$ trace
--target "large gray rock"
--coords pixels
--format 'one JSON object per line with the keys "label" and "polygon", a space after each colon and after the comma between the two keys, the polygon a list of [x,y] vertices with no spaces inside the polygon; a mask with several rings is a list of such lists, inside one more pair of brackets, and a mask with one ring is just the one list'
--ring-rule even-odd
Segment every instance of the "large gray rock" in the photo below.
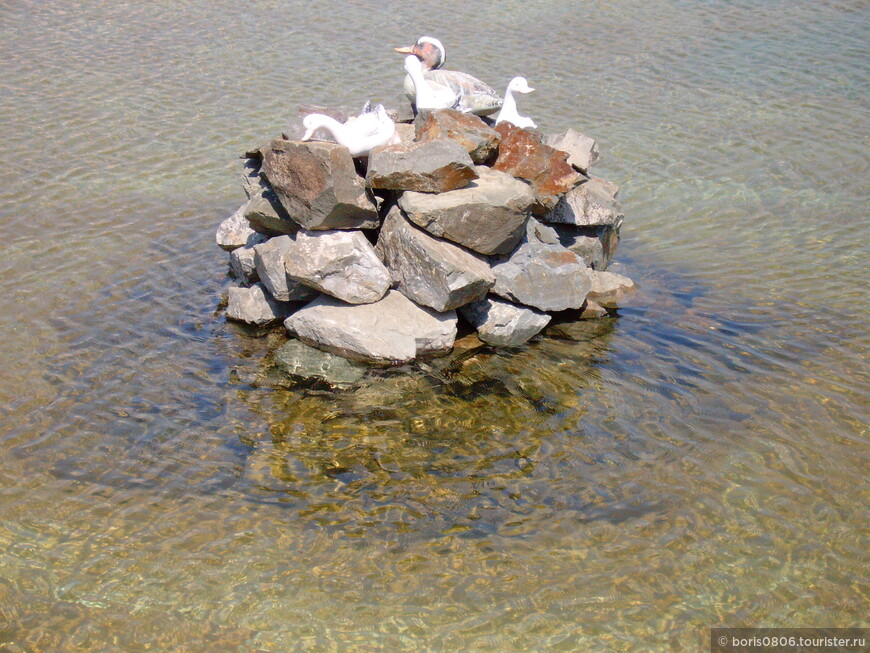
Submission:
{"label": "large gray rock", "polygon": [[257,234],[251,227],[244,214],[245,204],[230,216],[221,222],[216,232],[216,242],[218,246],[227,251],[231,251],[250,243],[254,239]]}
{"label": "large gray rock", "polygon": [[572,190],[563,196],[551,211],[541,219],[545,222],[567,224],[572,224],[578,226],[612,226],[622,222],[621,208],[616,196],[619,187],[608,181],[598,178],[591,178]]}
{"label": "large gray rock", "polygon": [[285,321],[285,326],[289,332],[308,344],[353,359],[387,363],[403,363],[422,355],[445,353],[451,349],[456,335],[456,311],[438,314],[430,309],[418,306],[396,290],[390,290],[381,301],[370,304],[351,305],[327,296],[322,296],[301,309]]}
{"label": "large gray rock", "polygon": [[536,223],[531,219],[526,235],[518,248],[508,256],[494,260],[492,265],[495,281],[492,292],[507,299],[545,311],[557,311],[581,307],[591,286],[590,274],[582,260],[561,245],[544,242],[536,235]]}
{"label": "large gray rock", "polygon": [[550,321],[550,316],[531,308],[520,306],[494,298],[490,297],[462,307],[458,311],[477,329],[480,340],[493,345],[515,347],[523,344],[542,330]]}
{"label": "large gray rock", "polygon": [[229,287],[228,294],[227,317],[232,320],[239,321],[258,326],[262,326],[282,320],[292,313],[294,305],[277,301],[271,297],[262,284],[258,283],[250,287]]}
{"label": "large gray rock", "polygon": [[380,300],[391,286],[390,274],[363,233],[359,231],[299,231],[291,241],[285,253],[284,260],[287,274],[291,279],[321,291],[351,304],[371,303]]}
{"label": "large gray rock", "polygon": [[248,286],[256,282],[259,278],[256,270],[255,253],[254,247],[268,240],[264,235],[258,233],[252,239],[250,244],[237,248],[230,253],[230,267],[232,276],[243,285]]}
{"label": "large gray rock", "polygon": [[591,285],[588,295],[588,299],[602,306],[613,308],[624,302],[627,297],[636,290],[637,286],[629,277],[611,272],[590,270],[591,280]]}
{"label": "large gray rock", "polygon": [[261,174],[265,176],[288,214],[304,228],[314,230],[376,228],[379,224],[376,207],[373,199],[366,190],[364,181],[356,172],[354,161],[346,147],[333,143],[288,141],[279,139],[271,142],[264,150]]}
{"label": "large gray rock", "polygon": [[585,174],[589,168],[599,160],[599,151],[595,140],[569,128],[566,132],[556,135],[551,135],[545,140],[546,144],[560,151],[568,153],[568,163]]}
{"label": "large gray rock", "polygon": [[492,170],[484,166],[477,166],[479,178],[465,188],[435,195],[405,191],[399,200],[399,205],[411,221],[427,230],[431,234],[451,240],[482,254],[506,253],[512,251],[522,237],[525,223],[536,200],[534,194],[529,186],[507,174]]}
{"label": "large gray rock", "polygon": [[408,221],[397,206],[393,206],[386,217],[380,233],[376,248],[390,272],[398,290],[417,303],[441,311],[447,311],[484,297],[494,281],[489,265],[482,257],[444,240],[437,239]]}
{"label": "large gray rock", "polygon": [[281,204],[273,190],[267,186],[264,181],[264,186],[251,197],[243,208],[245,217],[253,229],[268,235],[295,234],[300,228],[299,224],[292,219]]}
{"label": "large gray rock", "polygon": [[464,187],[478,176],[475,170],[473,161],[464,147],[455,141],[442,138],[423,142],[412,142],[375,148],[369,155],[366,183],[373,189],[403,190],[433,193],[440,193]]}
{"label": "large gray rock", "polygon": [[554,225],[562,245],[582,258],[587,266],[600,271],[605,270],[612,261],[619,243],[620,237],[619,231],[622,221],[621,215],[614,225],[583,227],[558,224]]}
{"label": "large gray rock", "polygon": [[340,356],[310,346],[298,340],[293,339],[285,343],[275,351],[274,360],[277,367],[288,376],[299,379],[323,381],[334,387],[341,388],[349,387],[362,380],[367,370],[364,365],[352,362]]}
{"label": "large gray rock", "polygon": [[288,277],[285,267],[284,258],[293,241],[289,234],[272,238],[264,243],[254,246],[255,259],[255,267],[260,280],[274,298],[280,301],[305,301],[312,298],[316,295],[316,291]]}

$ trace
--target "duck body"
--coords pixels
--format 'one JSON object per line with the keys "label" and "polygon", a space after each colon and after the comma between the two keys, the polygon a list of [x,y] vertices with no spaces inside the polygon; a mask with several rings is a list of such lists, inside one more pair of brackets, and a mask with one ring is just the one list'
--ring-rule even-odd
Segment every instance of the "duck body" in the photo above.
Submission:
{"label": "duck body", "polygon": [[503,105],[496,118],[496,124],[504,122],[509,122],[520,128],[538,128],[532,119],[526,116],[522,116],[518,113],[514,93],[521,93],[525,94],[534,91],[528,84],[524,77],[514,77],[509,84],[506,91]]}
{"label": "duck body", "polygon": [[[397,52],[414,55],[421,61],[423,68],[423,76],[429,82],[450,88],[457,96],[459,101],[457,107],[460,111],[477,115],[489,115],[496,112],[502,107],[503,99],[492,87],[469,74],[441,68],[446,61],[446,51],[440,41],[432,37],[423,36],[413,46],[394,48]],[[412,102],[416,102],[416,88],[409,74],[404,81],[405,94]]]}
{"label": "duck body", "polygon": [[405,60],[405,69],[411,79],[415,92],[414,103],[418,112],[423,111],[450,108],[456,108],[460,110],[460,96],[450,87],[427,80],[424,75],[422,62],[414,55],[408,55]]}
{"label": "duck body", "polygon": [[333,136],[337,143],[346,147],[354,157],[367,156],[372,149],[382,145],[400,142],[394,123],[387,113],[383,105],[377,105],[372,111],[367,103],[360,115],[342,123],[326,115],[314,113],[306,116],[303,120],[303,125],[307,129],[301,141],[310,140],[316,130],[322,128],[327,129]]}

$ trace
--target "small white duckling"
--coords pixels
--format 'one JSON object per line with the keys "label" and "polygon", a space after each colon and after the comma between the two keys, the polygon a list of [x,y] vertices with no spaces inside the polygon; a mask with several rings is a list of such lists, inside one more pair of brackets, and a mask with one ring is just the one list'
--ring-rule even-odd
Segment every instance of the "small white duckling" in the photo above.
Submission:
{"label": "small white duckling", "polygon": [[416,94],[415,103],[417,111],[457,108],[459,104],[459,94],[450,88],[424,79],[422,62],[414,55],[408,55],[405,59],[404,67],[413,82]]}
{"label": "small white duckling", "polygon": [[373,148],[387,144],[400,142],[394,123],[387,113],[383,105],[378,105],[371,111],[368,102],[360,115],[342,123],[326,115],[314,113],[306,116],[302,121],[306,131],[301,140],[305,141],[309,140],[317,129],[324,128],[331,132],[337,143],[347,147],[353,157],[367,156]]}
{"label": "small white duckling", "polygon": [[538,128],[530,117],[522,116],[517,112],[516,101],[513,96],[513,92],[526,94],[535,90],[528,85],[526,78],[519,76],[512,79],[508,85],[505,95],[502,108],[496,117],[496,124],[503,122],[509,122],[520,128]]}

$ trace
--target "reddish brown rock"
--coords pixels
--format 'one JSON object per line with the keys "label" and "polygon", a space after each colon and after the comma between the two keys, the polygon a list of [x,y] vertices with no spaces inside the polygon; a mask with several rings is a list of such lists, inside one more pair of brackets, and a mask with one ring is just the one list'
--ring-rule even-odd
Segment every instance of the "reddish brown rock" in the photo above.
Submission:
{"label": "reddish brown rock", "polygon": [[369,156],[366,183],[374,189],[413,191],[431,193],[440,193],[466,187],[472,180],[479,178],[469,155],[459,143],[444,138],[424,142],[415,142],[384,146],[373,149]]}
{"label": "reddish brown rock", "polygon": [[496,154],[501,137],[499,133],[487,125],[479,117],[469,114],[465,114],[452,109],[444,109],[418,115],[415,122],[416,138],[419,141],[433,140],[439,138],[447,138],[455,141],[464,147],[476,164],[482,164],[488,161]]}
{"label": "reddish brown rock", "polygon": [[334,143],[289,141],[276,139],[263,149],[263,162],[261,174],[265,176],[283,206],[295,222],[308,229],[316,230],[376,228],[379,223],[375,202],[366,191],[364,180],[356,172],[354,161],[346,147]]}
{"label": "reddish brown rock", "polygon": [[505,172],[530,183],[535,193],[537,202],[533,209],[534,215],[544,215],[554,207],[561,196],[585,179],[567,162],[568,154],[544,144],[537,135],[516,127],[506,121],[494,127],[502,138],[499,148],[499,153],[493,169]]}

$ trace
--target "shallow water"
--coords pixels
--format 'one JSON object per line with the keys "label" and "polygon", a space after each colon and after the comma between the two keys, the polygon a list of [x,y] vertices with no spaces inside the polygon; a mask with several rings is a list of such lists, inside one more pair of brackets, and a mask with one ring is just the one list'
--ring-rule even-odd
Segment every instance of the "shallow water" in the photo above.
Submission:
{"label": "shallow water", "polygon": [[[447,651],[706,650],[710,626],[867,626],[867,241],[870,5],[865,2],[611,2],[439,3],[437,12],[411,3],[347,3],[335,11],[301,2],[25,2],[0,6],[0,128],[6,164],[0,172],[0,282],[5,356],[0,378],[0,651],[442,650]],[[520,104],[549,133],[572,126],[598,138],[604,159],[594,172],[619,184],[627,218],[617,259],[643,290],[618,318],[552,327],[545,337],[512,354],[484,351],[371,375],[358,389],[330,393],[316,387],[278,387],[269,381],[269,354],[284,340],[280,332],[259,338],[225,321],[219,307],[227,256],[214,245],[213,230],[242,201],[237,154],[281,132],[300,102],[361,105],[366,98],[389,101],[401,94],[401,59],[389,50],[427,32],[444,40],[450,63],[500,87],[520,73],[537,89]]]}

